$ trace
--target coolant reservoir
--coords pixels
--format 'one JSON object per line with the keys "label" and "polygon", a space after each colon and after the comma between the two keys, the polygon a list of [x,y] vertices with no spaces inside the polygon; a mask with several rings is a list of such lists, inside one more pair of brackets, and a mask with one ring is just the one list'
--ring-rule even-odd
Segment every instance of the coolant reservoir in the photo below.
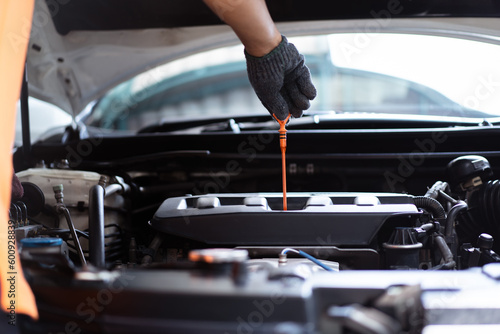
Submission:
{"label": "coolant reservoir", "polygon": [[100,174],[94,172],[70,170],[58,169],[32,168],[18,173],[16,174],[21,182],[30,182],[36,184],[44,193],[47,204],[54,205],[57,203],[53,194],[53,187],[62,183],[64,190],[64,203],[69,207],[76,207],[79,202],[83,202],[86,207],[88,207],[89,193],[90,187],[98,183],[100,178]]}
{"label": "coolant reservoir", "polygon": [[[61,184],[63,185],[64,203],[69,210],[76,229],[83,231],[88,230],[88,218],[89,192],[90,188],[99,182],[101,175],[95,172],[61,169],[34,168],[16,173],[21,182],[30,182],[36,184],[44,192],[46,205],[54,207],[56,203],[54,195],[53,187]],[[116,224],[121,225],[123,222],[123,214],[119,213],[116,209],[123,209],[124,203],[123,197],[118,192],[106,197],[104,202],[105,210],[105,225]],[[46,214],[42,213],[33,218],[47,226],[54,228],[69,229],[66,221],[62,215],[59,218],[59,226],[55,226],[54,218]],[[88,239],[80,237],[83,250],[88,250]],[[105,234],[116,232],[116,228],[106,228]],[[107,239],[106,243],[112,240]]]}

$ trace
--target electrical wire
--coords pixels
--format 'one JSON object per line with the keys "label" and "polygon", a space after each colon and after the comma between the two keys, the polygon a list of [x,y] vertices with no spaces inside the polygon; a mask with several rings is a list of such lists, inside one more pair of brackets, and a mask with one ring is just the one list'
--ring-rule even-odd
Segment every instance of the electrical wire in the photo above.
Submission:
{"label": "electrical wire", "polygon": [[334,271],[333,269],[329,267],[324,264],[319,260],[305,252],[291,248],[285,248],[281,253],[281,255],[285,255],[289,252],[292,252],[300,255],[316,264],[327,271]]}

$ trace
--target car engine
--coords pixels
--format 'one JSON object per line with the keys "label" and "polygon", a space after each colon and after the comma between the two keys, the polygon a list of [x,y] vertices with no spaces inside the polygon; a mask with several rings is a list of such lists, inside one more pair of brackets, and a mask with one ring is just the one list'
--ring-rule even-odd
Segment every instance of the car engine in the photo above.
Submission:
{"label": "car engine", "polygon": [[[447,182],[437,181],[429,186],[425,194],[415,195],[384,192],[293,192],[288,195],[288,211],[282,211],[282,194],[275,192],[189,194],[162,198],[157,203],[151,198],[159,198],[161,185],[152,185],[148,173],[125,177],[68,168],[67,162],[57,166],[32,168],[16,173],[24,188],[23,200],[12,203],[10,214],[21,250],[24,269],[37,298],[46,330],[59,330],[52,317],[43,317],[45,311],[53,316],[53,293],[69,293],[75,289],[102,291],[103,287],[124,282],[125,292],[109,295],[129,304],[131,298],[145,301],[139,312],[134,306],[125,311],[115,302],[100,311],[70,300],[56,302],[58,309],[76,309],[75,322],[83,332],[127,332],[127,320],[121,325],[120,318],[125,316],[156,319],[145,327],[150,332],[192,331],[199,326],[206,326],[206,332],[287,333],[331,332],[336,333],[420,333],[426,324],[433,323],[423,313],[433,312],[423,297],[424,281],[443,293],[457,290],[456,286],[444,288],[435,282],[448,282],[450,276],[444,273],[464,272],[500,262],[498,239],[500,235],[498,204],[500,181],[494,179],[490,164],[484,157],[467,155],[452,160],[446,168]],[[436,323],[441,324],[458,315],[456,311],[439,317]],[[329,271],[346,274],[332,280],[326,277]],[[225,311],[220,314],[212,310],[214,303],[223,305]],[[25,330],[35,334],[37,328],[27,322]],[[297,318],[289,318],[282,309],[293,313]],[[97,324],[86,320],[102,317]],[[56,312],[58,318],[70,317]],[[128,277],[135,277],[132,282],[123,280]],[[499,317],[498,308],[491,317]],[[354,276],[359,271],[367,274]]]}
{"label": "car engine", "polygon": [[[448,167],[453,183],[438,181],[422,196],[394,193],[352,193],[326,192],[292,193],[288,199],[289,211],[282,211],[282,193],[228,193],[179,196],[165,199],[147,223],[149,232],[137,236],[127,221],[131,186],[118,176],[105,176],[94,172],[63,169],[35,168],[17,173],[25,191],[24,200],[12,204],[11,216],[17,226],[16,233],[19,240],[41,235],[61,238],[68,247],[71,260],[78,262],[82,256],[97,267],[111,269],[118,264],[132,266],[155,263],[175,263],[186,259],[192,249],[213,248],[246,249],[250,258],[277,257],[284,248],[295,247],[303,249],[324,260],[338,261],[341,269],[464,269],[495,261],[500,258],[496,255],[493,238],[499,234],[495,222],[499,213],[494,201],[498,198],[499,180],[491,180],[493,175],[487,159],[476,156],[465,156],[452,161]],[[75,241],[72,231],[76,231],[80,247]],[[61,206],[67,208],[67,214],[60,210]],[[154,234],[149,243],[143,243]]]}

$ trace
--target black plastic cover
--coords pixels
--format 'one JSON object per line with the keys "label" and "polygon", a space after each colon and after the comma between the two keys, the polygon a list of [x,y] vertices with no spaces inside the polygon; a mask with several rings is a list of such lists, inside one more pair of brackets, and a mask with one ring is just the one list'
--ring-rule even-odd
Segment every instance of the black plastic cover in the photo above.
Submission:
{"label": "black plastic cover", "polygon": [[482,156],[474,155],[468,155],[459,157],[451,161],[447,166],[447,173],[449,182],[453,190],[458,191],[462,190],[461,187],[461,183],[478,176],[485,182],[493,177],[493,174],[488,160]]}
{"label": "black plastic cover", "polygon": [[265,245],[269,246],[278,245],[363,246],[368,246],[384,224],[390,220],[397,220],[397,226],[412,226],[419,212],[410,196],[402,194],[342,193],[293,193],[288,196],[288,211],[282,211],[282,193],[217,194],[169,198],[160,206],[150,223],[153,228],[159,231],[212,245]]}

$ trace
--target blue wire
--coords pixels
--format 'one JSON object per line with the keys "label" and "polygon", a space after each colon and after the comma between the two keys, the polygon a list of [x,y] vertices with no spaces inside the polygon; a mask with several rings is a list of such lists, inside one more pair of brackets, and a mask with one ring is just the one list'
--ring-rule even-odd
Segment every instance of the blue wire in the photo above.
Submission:
{"label": "blue wire", "polygon": [[312,256],[300,250],[298,252],[299,254],[313,262],[324,269],[328,271],[332,271],[334,270],[324,264],[320,261]]}
{"label": "blue wire", "polygon": [[300,250],[298,250],[291,248],[286,248],[280,253],[284,255],[286,254],[290,251],[297,253],[302,256],[308,259],[324,269],[328,271],[334,271],[334,270],[327,266],[317,259],[310,255]]}
{"label": "blue wire", "polygon": [[299,254],[299,251],[296,250],[291,248],[285,248],[281,253],[281,254],[285,254],[284,255],[291,251],[295,253]]}

